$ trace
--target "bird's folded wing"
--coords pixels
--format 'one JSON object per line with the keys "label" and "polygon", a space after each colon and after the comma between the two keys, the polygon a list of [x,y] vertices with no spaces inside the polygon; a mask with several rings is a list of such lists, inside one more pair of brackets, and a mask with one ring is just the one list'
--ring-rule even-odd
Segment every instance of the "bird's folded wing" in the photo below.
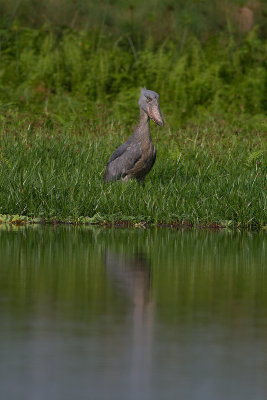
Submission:
{"label": "bird's folded wing", "polygon": [[108,162],[108,164],[115,160],[115,159],[119,157],[126,151],[128,146],[129,146],[131,145],[127,142],[125,142],[116,149],[110,158]]}
{"label": "bird's folded wing", "polygon": [[141,157],[142,153],[141,148],[139,143],[132,143],[126,142],[119,147],[113,154],[110,159],[108,163],[106,172],[111,180],[118,179],[127,175],[128,172],[133,168],[136,163]]}

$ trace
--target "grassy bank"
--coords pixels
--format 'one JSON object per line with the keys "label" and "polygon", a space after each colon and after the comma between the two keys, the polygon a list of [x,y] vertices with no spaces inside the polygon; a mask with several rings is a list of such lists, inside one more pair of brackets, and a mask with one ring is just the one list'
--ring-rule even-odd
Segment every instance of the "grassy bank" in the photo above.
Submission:
{"label": "grassy bank", "polygon": [[166,127],[162,129],[152,126],[152,134],[158,153],[156,164],[147,178],[144,186],[140,186],[134,181],[127,184],[119,182],[103,185],[103,172],[110,154],[120,142],[126,138],[132,127],[115,122],[97,126],[80,125],[71,128],[59,126],[48,117],[33,120],[31,115],[6,116],[2,124],[0,154],[0,214],[29,216],[28,221],[33,219],[78,222],[111,222],[128,220],[133,223],[146,222],[159,224],[164,223],[203,225],[216,224],[222,226],[259,228],[266,224],[266,214],[264,192],[264,135],[259,129],[251,130],[243,121],[229,123],[224,120],[211,120],[205,125],[200,126],[192,124],[176,131]]}
{"label": "grassy bank", "polygon": [[[65,29],[58,32],[46,28],[35,30],[14,25],[12,29],[1,30],[0,77],[0,212],[2,220],[11,220],[11,215],[20,215],[31,221],[109,222],[120,221],[204,225],[237,226],[259,228],[266,224],[264,141],[267,129],[266,108],[267,81],[266,64],[266,40],[260,39],[255,29],[240,41],[231,36],[219,36],[211,38],[204,43],[191,35],[186,38],[167,39],[159,45],[148,38],[139,50],[123,35],[119,41],[90,32]],[[144,85],[160,93],[160,102],[166,124],[163,129],[152,126],[152,134],[157,150],[157,161],[143,188],[135,182],[103,184],[103,174],[107,160],[116,147],[130,135],[137,121],[139,88]]]}

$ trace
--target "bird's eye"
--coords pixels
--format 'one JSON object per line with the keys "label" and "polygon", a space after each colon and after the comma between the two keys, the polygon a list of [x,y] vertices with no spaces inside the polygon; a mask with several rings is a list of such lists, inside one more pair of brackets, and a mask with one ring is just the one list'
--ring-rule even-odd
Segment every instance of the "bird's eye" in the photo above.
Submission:
{"label": "bird's eye", "polygon": [[147,97],[146,96],[147,102],[151,102],[153,100],[151,99],[153,98]]}

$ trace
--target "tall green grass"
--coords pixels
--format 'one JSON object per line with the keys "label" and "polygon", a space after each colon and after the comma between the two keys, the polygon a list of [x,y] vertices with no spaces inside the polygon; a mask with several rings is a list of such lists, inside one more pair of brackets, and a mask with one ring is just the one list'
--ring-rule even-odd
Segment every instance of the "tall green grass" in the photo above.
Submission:
{"label": "tall green grass", "polygon": [[158,152],[156,164],[147,178],[144,186],[140,186],[134,180],[128,183],[116,182],[104,185],[103,174],[107,160],[112,152],[128,134],[128,125],[114,124],[100,126],[98,131],[91,127],[85,132],[45,126],[45,119],[32,125],[27,123],[16,126],[14,119],[11,125],[3,124],[1,135],[0,158],[0,214],[18,214],[36,218],[75,222],[86,222],[129,220],[134,223],[144,221],[154,223],[188,223],[199,225],[218,224],[222,226],[259,227],[266,224],[266,200],[264,196],[265,177],[264,154],[264,144],[262,134],[256,130],[250,138],[251,133],[233,126],[216,122],[200,127],[194,125],[178,132],[167,129],[152,128],[152,133]]}

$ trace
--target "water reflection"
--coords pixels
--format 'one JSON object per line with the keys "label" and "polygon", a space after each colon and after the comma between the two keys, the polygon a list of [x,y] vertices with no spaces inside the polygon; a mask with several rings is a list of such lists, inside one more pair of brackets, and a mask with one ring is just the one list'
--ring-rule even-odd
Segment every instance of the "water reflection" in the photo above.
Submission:
{"label": "water reflection", "polygon": [[142,314],[149,300],[149,293],[151,285],[151,275],[152,273],[151,264],[143,253],[137,253],[132,256],[128,256],[124,254],[115,253],[111,251],[106,251],[104,258],[104,263],[106,268],[108,279],[113,280],[118,288],[124,291],[125,295],[130,298],[133,303],[141,309],[140,313]]}
{"label": "water reflection", "polygon": [[265,235],[252,233],[210,232],[180,232],[169,230],[111,230],[62,227],[12,229],[1,227],[0,232],[0,311],[1,319],[0,342],[0,384],[1,398],[29,400],[52,398],[59,399],[89,398],[96,399],[172,399],[261,400],[267,397],[266,377],[267,331],[267,272]]}
{"label": "water reflection", "polygon": [[132,312],[132,328],[131,337],[128,338],[131,343],[130,350],[131,355],[130,376],[130,381],[131,387],[128,398],[137,398],[142,392],[142,396],[149,397],[149,388],[150,372],[152,368],[152,344],[154,316],[154,304],[150,294],[151,282],[151,272],[152,274],[151,264],[143,253],[137,253],[132,256],[107,251],[104,259],[107,272],[109,279],[113,281],[117,288],[122,292],[122,296],[127,297],[131,302],[133,306]]}

